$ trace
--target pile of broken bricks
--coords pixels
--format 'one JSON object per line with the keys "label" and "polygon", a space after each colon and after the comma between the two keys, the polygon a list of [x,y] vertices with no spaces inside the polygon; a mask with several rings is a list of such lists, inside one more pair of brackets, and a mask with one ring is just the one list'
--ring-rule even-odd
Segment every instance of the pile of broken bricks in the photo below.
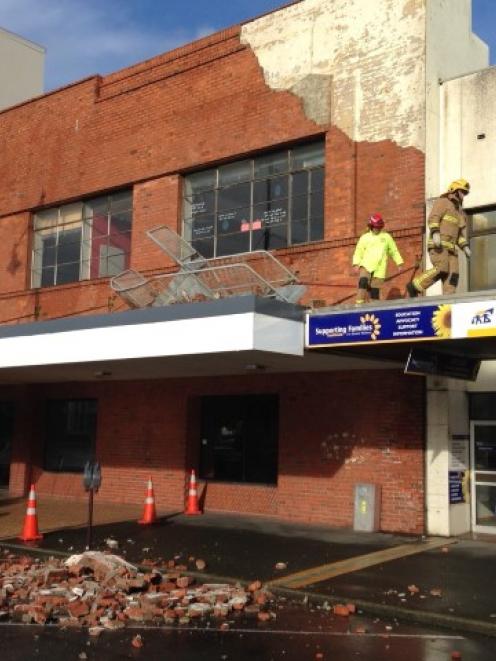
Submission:
{"label": "pile of broken bricks", "polygon": [[63,561],[59,559],[40,560],[29,556],[18,557],[7,553],[0,560],[0,621],[58,625],[62,627],[88,627],[90,635],[99,635],[104,629],[115,630],[131,625],[187,624],[198,618],[212,617],[220,620],[220,628],[229,629],[227,618],[242,612],[264,622],[276,617],[270,609],[274,599],[258,580],[245,588],[238,584],[216,583],[196,584],[194,578],[183,573],[186,567],[176,565],[173,560],[160,567],[150,567],[150,571],[143,572],[117,555],[95,551],[88,551]]}

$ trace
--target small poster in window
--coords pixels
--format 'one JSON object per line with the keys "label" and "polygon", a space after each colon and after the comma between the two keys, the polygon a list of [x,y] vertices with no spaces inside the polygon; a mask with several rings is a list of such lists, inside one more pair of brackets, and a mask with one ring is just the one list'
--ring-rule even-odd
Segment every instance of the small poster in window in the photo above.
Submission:
{"label": "small poster in window", "polygon": [[256,219],[258,220],[254,220],[252,224],[252,228],[253,230],[257,230],[261,229],[262,225],[262,223],[260,219]]}
{"label": "small poster in window", "polygon": [[449,471],[449,500],[450,504],[465,503],[468,499],[468,471]]}
{"label": "small poster in window", "polygon": [[281,207],[269,210],[264,212],[263,217],[264,222],[265,226],[268,226],[281,223],[286,221],[287,217],[287,212],[284,208]]}
{"label": "small poster in window", "polygon": [[241,232],[248,232],[250,229],[250,224],[246,222],[243,222],[241,225]]}

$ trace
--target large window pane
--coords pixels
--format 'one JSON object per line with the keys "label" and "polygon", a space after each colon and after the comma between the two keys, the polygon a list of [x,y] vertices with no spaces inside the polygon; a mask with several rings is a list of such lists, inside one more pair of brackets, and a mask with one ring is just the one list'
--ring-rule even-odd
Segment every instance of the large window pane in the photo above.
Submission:
{"label": "large window pane", "polygon": [[68,264],[62,264],[58,265],[56,273],[56,284],[66,284],[72,282],[78,281],[80,276],[80,262]]}
{"label": "large window pane", "polygon": [[252,178],[252,161],[248,160],[223,166],[219,168],[219,187],[236,183],[246,181]]}
{"label": "large window pane", "polygon": [[81,243],[81,228],[76,229],[69,229],[61,230],[58,237],[57,254],[57,263],[62,264],[68,262],[74,262],[80,259]]}
{"label": "large window pane", "polygon": [[[207,238],[214,241],[208,244],[209,253],[213,246],[215,256],[234,254],[245,250],[274,249],[289,245],[321,240],[324,235],[324,142],[318,142],[276,152],[226,165],[201,173],[196,173],[185,178],[184,214],[183,235],[186,240],[200,241]],[[246,234],[250,236],[227,239],[223,238],[233,234]]]}
{"label": "large window pane", "polygon": [[312,168],[324,165],[324,152],[323,143],[315,143],[317,144],[306,145],[293,149],[292,154],[292,165],[294,170]]}
{"label": "large window pane", "polygon": [[324,229],[324,221],[323,217],[312,217],[310,221],[310,241],[317,241],[323,239]]}
{"label": "large window pane", "polygon": [[472,255],[469,265],[470,271],[470,289],[473,291],[496,288],[496,233],[480,236],[472,237],[470,244]]}
{"label": "large window pane", "polygon": [[251,202],[251,183],[243,183],[225,188],[218,191],[218,211],[220,212],[229,209],[249,206]]}
{"label": "large window pane", "polygon": [[191,242],[193,247],[201,256],[206,258],[210,258],[214,257],[214,239],[210,240],[194,240]]}
{"label": "large window pane", "polygon": [[308,171],[302,171],[294,174],[292,178],[292,195],[295,196],[307,195],[309,190],[309,175]]}
{"label": "large window pane", "polygon": [[219,236],[217,240],[217,256],[221,256],[247,252],[250,250],[250,232],[242,232],[244,233],[228,234],[230,235]]}
{"label": "large window pane", "polygon": [[79,472],[83,470],[86,462],[94,458],[97,404],[95,400],[54,400],[47,402],[46,410],[45,431],[45,454],[44,467],[46,471],[69,472]]}
{"label": "large window pane", "polygon": [[310,174],[311,174],[311,188],[312,192],[324,190],[324,168],[319,168],[321,169],[312,170]]}
{"label": "large window pane", "polygon": [[303,196],[293,197],[292,202],[292,217],[293,221],[308,221],[309,206],[308,201],[308,196],[302,195]]}
{"label": "large window pane", "polygon": [[266,178],[280,173],[284,173],[288,172],[288,152],[287,150],[283,152],[279,152],[256,158],[254,164],[255,169],[254,174],[255,179]]}
{"label": "large window pane", "polygon": [[254,204],[266,201],[284,198],[288,197],[288,176],[283,177],[278,177],[270,179],[258,181],[254,182],[254,198],[253,200]]}
{"label": "large window pane", "polygon": [[204,397],[202,401],[201,424],[201,446],[200,476],[204,479],[226,482],[234,482],[276,484],[277,479],[278,429],[278,397],[273,395],[245,395],[243,396],[222,396]]}
{"label": "large window pane", "polygon": [[42,246],[41,253],[36,252],[40,255],[42,269],[43,268],[55,266],[56,260],[56,242],[57,238],[55,234],[51,235],[42,237]]}
{"label": "large window pane", "polygon": [[132,208],[132,194],[128,191],[122,191],[113,194],[109,196],[109,207],[111,215],[115,215],[125,211],[130,211]]}
{"label": "large window pane", "polygon": [[250,220],[250,207],[246,208],[238,209],[218,213],[217,231],[219,235],[242,231],[249,228],[244,227]]}
{"label": "large window pane", "polygon": [[496,210],[490,210],[486,211],[475,213],[471,216],[471,229],[473,233],[483,232],[485,231],[492,230],[496,231]]}
{"label": "large window pane", "polygon": [[263,227],[267,227],[283,223],[287,223],[288,217],[288,204],[287,200],[279,200],[272,202],[268,202],[254,206],[254,219],[260,219]]}
{"label": "large window pane", "polygon": [[291,226],[291,243],[295,244],[299,244],[308,242],[308,221],[306,217],[302,217],[304,218],[299,220],[296,219],[292,221]]}
{"label": "large window pane", "polygon": [[36,214],[33,221],[32,286],[36,287],[62,284],[88,278],[115,275],[118,271],[128,269],[131,244],[132,212],[132,193],[127,190],[79,202],[73,203],[49,210],[44,210]]}
{"label": "large window pane", "polygon": [[130,233],[132,224],[132,213],[129,209],[128,211],[112,212],[110,216],[109,231],[109,235],[121,235],[125,234],[127,235]]}
{"label": "large window pane", "polygon": [[272,226],[265,228],[264,233],[264,249],[267,250],[282,248],[286,247],[288,245],[287,232],[287,224],[281,224],[283,225]]}
{"label": "large window pane", "polygon": [[108,195],[100,197],[85,201],[84,205],[83,214],[85,218],[92,218],[96,216],[107,217],[108,213]]}
{"label": "large window pane", "polygon": [[185,181],[185,192],[186,196],[190,196],[195,193],[199,193],[203,191],[212,189],[216,187],[217,177],[217,172],[214,168],[213,170],[208,170],[190,175],[189,174]]}
{"label": "large window pane", "polygon": [[214,237],[214,217],[208,214],[202,214],[195,217],[191,222],[191,239],[194,241],[199,239],[212,238]]}

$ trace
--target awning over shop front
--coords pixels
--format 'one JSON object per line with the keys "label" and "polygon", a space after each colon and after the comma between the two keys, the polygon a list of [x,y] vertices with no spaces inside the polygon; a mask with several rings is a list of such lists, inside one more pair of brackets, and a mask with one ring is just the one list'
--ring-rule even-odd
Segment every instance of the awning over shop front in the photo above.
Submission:
{"label": "awning over shop front", "polygon": [[339,309],[334,308],[308,313],[306,327],[306,348],[312,350],[327,351],[367,358],[374,357],[380,360],[406,361],[412,347],[421,343],[423,348],[433,348],[437,351],[469,356],[479,360],[496,360],[496,292],[473,294],[458,295],[451,297],[426,297],[422,299],[383,301],[358,308]]}
{"label": "awning over shop front", "polygon": [[127,363],[131,366],[125,371],[124,379],[133,377],[133,364],[139,374],[144,368],[137,364],[148,361],[156,362],[168,358],[187,357],[191,360],[199,357],[238,354],[278,354],[302,357],[304,350],[304,311],[301,307],[273,300],[246,296],[227,300],[130,311],[105,315],[81,317],[5,327],[0,328],[0,381],[10,380],[8,375],[20,377],[25,369],[37,379],[57,373],[69,375],[63,366],[72,366],[73,378],[81,378],[81,366],[91,365],[96,375],[107,367]]}

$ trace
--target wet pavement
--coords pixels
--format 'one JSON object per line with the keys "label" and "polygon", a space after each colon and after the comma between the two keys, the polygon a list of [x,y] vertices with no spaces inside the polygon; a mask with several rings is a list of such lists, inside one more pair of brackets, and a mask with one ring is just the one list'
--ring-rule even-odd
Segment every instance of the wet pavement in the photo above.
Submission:
{"label": "wet pavement", "polygon": [[[418,538],[381,534],[367,534],[332,530],[328,528],[287,524],[259,518],[218,514],[206,514],[200,517],[187,517],[183,515],[173,515],[161,518],[157,524],[152,526],[140,526],[133,522],[117,523],[95,527],[93,538],[95,547],[105,546],[105,540],[110,537],[119,540],[119,552],[132,562],[139,562],[147,557],[168,559],[177,556],[187,557],[191,556],[200,557],[206,560],[208,573],[219,576],[238,577],[248,580],[258,579],[265,581],[308,568],[396,546],[409,541],[416,542]],[[78,552],[84,549],[86,542],[86,528],[77,528],[48,533],[37,546],[41,548]],[[282,571],[274,570],[277,562],[284,562],[288,567]],[[12,538],[6,542],[19,543],[18,539]]]}
{"label": "wet pavement", "polygon": [[[0,625],[0,644],[2,648],[2,661],[18,661],[30,658],[49,661],[80,659],[115,661],[123,659],[173,659],[177,661],[277,661],[346,661],[362,659],[368,661],[450,661],[454,652],[460,652],[462,661],[495,661],[495,639],[453,635],[429,629],[401,625],[393,621],[373,620],[358,616],[340,618],[322,610],[310,609],[296,604],[287,604],[278,609],[276,620],[270,624],[258,623],[244,617],[236,618],[230,622],[230,630],[222,631],[214,620],[205,621],[194,627],[129,628],[115,632],[103,632],[99,638],[90,638],[86,631],[63,630],[53,627],[39,627],[27,625]],[[143,648],[137,649],[132,646],[132,639],[138,633],[142,636]]]}
{"label": "wet pavement", "polygon": [[[264,518],[209,513],[199,517],[186,517],[181,514],[164,517],[154,526],[140,526],[134,521],[97,526],[94,533],[95,548],[105,548],[105,540],[110,537],[119,541],[118,553],[138,564],[145,558],[185,561],[192,556],[206,561],[204,576],[250,581],[258,579],[264,582],[290,576],[295,572],[396,547],[419,544],[418,537],[383,534],[373,534],[288,523]],[[305,585],[296,592],[301,598],[307,593],[322,603],[327,599],[334,602],[339,598],[356,603],[370,615],[393,616],[426,625],[451,627],[455,631],[476,631],[496,636],[496,599],[489,577],[496,573],[496,544],[480,541],[458,540],[448,545],[447,539],[446,546],[345,573],[331,579]],[[86,541],[86,528],[72,528],[46,534],[39,547],[49,552],[73,553],[83,551]],[[282,571],[274,568],[279,561],[286,564]],[[409,591],[409,586],[416,586],[418,591]],[[18,545],[18,539],[11,539],[11,543]]]}
{"label": "wet pavement", "polygon": [[[454,544],[417,555],[399,559],[361,571],[352,572],[309,587],[313,592],[329,595],[346,595],[352,600],[361,600],[391,605],[397,607],[439,613],[467,618],[476,618],[496,624],[496,596],[494,590],[489,589],[488,577],[496,575],[496,544],[473,541],[459,540]],[[419,592],[409,592],[408,587],[413,585],[419,588]],[[434,589],[435,595],[431,595],[430,591]]]}

